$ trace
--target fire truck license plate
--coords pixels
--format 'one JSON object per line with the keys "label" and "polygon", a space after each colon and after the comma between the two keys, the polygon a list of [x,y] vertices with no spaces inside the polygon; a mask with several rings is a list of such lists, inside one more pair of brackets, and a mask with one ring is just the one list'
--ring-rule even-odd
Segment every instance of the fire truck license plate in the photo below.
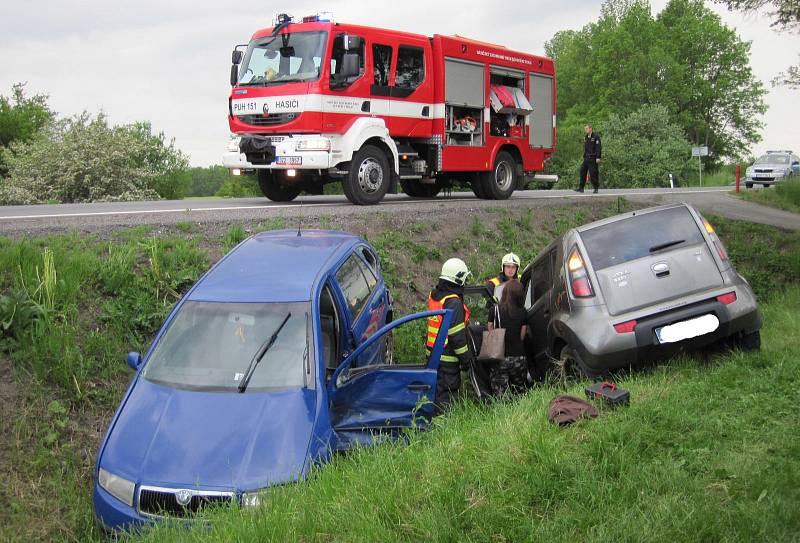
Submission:
{"label": "fire truck license plate", "polygon": [[242,115],[247,114],[262,113],[262,109],[258,107],[258,102],[255,100],[233,100],[231,106],[232,104],[232,111],[234,115]]}
{"label": "fire truck license plate", "polygon": [[276,159],[276,164],[287,165],[302,165],[302,156],[277,156]]}

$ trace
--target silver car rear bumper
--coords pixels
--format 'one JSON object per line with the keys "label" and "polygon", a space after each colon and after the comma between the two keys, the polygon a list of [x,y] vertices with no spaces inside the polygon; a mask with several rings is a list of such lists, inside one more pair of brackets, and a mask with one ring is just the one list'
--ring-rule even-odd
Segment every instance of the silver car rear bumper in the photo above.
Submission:
{"label": "silver car rear bumper", "polygon": [[[587,369],[597,374],[646,362],[667,358],[679,352],[705,347],[723,339],[757,331],[761,328],[761,319],[752,289],[745,282],[733,287],[728,287],[702,301],[656,313],[639,316],[633,332],[618,334],[612,325],[629,319],[610,317],[603,306],[585,307],[574,315],[556,324],[556,330],[578,353]],[[713,314],[719,319],[719,327],[713,332],[675,343],[661,344],[654,332],[657,328],[692,319],[707,314]],[[728,306],[716,300],[716,295],[736,291],[737,299]]]}

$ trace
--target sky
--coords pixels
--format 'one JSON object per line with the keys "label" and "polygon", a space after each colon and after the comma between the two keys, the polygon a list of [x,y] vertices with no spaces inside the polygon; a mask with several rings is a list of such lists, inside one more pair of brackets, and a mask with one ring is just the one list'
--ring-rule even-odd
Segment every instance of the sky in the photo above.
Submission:
{"label": "sky", "polygon": [[[377,2],[373,0],[265,2],[234,3],[205,0],[116,0],[84,0],[80,2],[33,0],[29,2],[5,2],[0,11],[0,94],[10,96],[12,84],[27,81],[27,94],[48,93],[50,106],[61,115],[104,111],[115,125],[147,119],[188,155],[193,166],[219,164],[228,140],[227,99],[229,93],[230,53],[234,45],[245,43],[256,29],[271,26],[275,13],[288,12],[298,17],[323,11],[332,11],[335,20],[427,34],[456,34],[535,54],[544,54],[544,44],[559,30],[578,29],[599,17],[601,0],[514,0],[494,3],[483,0]],[[791,149],[800,153],[799,90],[772,87],[769,82],[777,73],[799,60],[800,36],[772,31],[766,14],[744,15],[707,2],[744,40],[752,42],[751,67],[769,91],[762,140],[750,150],[756,155],[768,149]],[[668,0],[650,0],[654,14],[662,10]]]}

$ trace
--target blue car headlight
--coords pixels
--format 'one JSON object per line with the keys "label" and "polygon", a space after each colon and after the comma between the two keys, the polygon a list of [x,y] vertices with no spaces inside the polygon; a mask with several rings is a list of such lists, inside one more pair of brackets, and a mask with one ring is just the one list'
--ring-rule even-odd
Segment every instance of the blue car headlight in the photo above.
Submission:
{"label": "blue car headlight", "polygon": [[99,469],[98,481],[100,486],[118,499],[129,506],[133,507],[133,500],[135,487],[135,483],[112,473],[102,468]]}

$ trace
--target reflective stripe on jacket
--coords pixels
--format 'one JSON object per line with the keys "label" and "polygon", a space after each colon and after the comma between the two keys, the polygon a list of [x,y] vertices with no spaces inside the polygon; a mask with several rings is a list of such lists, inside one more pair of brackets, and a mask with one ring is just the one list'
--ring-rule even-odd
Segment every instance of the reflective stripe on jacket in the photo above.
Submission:
{"label": "reflective stripe on jacket", "polygon": [[[465,316],[463,322],[452,322],[445,339],[445,350],[440,360],[447,362],[459,362],[458,355],[465,355],[468,351],[468,347],[466,343],[454,349],[449,347],[449,337],[461,333],[466,333],[466,328],[468,324],[470,313],[469,308],[462,302]],[[443,316],[439,315],[427,318],[426,350],[429,354],[432,350],[440,329]],[[450,294],[437,301],[429,294],[427,305],[428,310],[437,310],[444,309],[445,303],[450,299],[460,299],[458,295],[454,294]]]}

